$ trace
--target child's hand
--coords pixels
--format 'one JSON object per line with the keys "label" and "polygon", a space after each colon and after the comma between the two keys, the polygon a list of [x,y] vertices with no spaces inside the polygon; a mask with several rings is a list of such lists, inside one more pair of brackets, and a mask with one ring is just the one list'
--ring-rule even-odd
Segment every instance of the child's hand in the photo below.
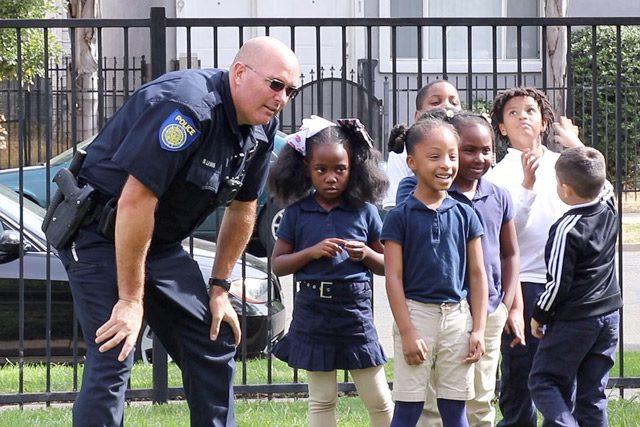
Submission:
{"label": "child's hand", "polygon": [[537,171],[539,164],[539,160],[535,153],[529,149],[526,149],[521,156],[521,160],[523,169],[524,177],[522,185],[527,189],[532,190],[536,180],[535,172]]}
{"label": "child's hand", "polygon": [[579,132],[578,127],[574,125],[570,119],[564,116],[561,116],[559,122],[553,123],[554,141],[566,147],[572,148],[584,145],[578,136]]}
{"label": "child's hand", "polygon": [[472,331],[470,335],[469,342],[469,351],[468,355],[464,360],[465,363],[473,363],[478,361],[482,356],[485,352],[484,335],[477,332]]}
{"label": "child's hand", "polygon": [[513,348],[518,345],[526,345],[525,339],[524,326],[524,319],[523,314],[521,309],[512,308],[509,312],[506,324],[505,323],[504,331],[508,334],[514,336],[510,344],[510,347]]}
{"label": "child's hand", "polygon": [[309,248],[309,250],[313,259],[318,259],[324,257],[333,257],[342,251],[345,244],[345,240],[337,238],[328,238],[319,242],[315,245]]}
{"label": "child's hand", "polygon": [[364,242],[358,241],[345,241],[344,248],[347,252],[351,260],[356,261],[362,261],[365,259],[368,246]]}
{"label": "child's hand", "polygon": [[410,332],[408,332],[401,336],[403,353],[405,361],[408,365],[418,365],[423,363],[427,359],[428,348],[424,340],[418,336],[414,329]]}
{"label": "child's hand", "polygon": [[523,167],[524,177],[522,185],[529,190],[532,190],[535,183],[536,179],[535,173],[538,168],[539,164],[539,160],[535,153],[529,149],[526,149],[523,153],[521,157],[522,167]]}
{"label": "child's hand", "polygon": [[531,321],[531,332],[533,336],[539,339],[542,339],[545,333],[544,326],[545,325],[540,324],[536,319],[532,318]]}

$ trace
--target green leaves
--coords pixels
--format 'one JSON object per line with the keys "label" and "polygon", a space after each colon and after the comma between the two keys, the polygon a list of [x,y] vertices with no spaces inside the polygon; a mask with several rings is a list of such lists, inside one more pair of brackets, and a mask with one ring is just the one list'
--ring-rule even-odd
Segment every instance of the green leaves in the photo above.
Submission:
{"label": "green leaves", "polygon": [[[620,101],[621,113],[619,120],[622,157],[621,172],[623,188],[635,190],[640,183],[640,171],[638,165],[640,158],[637,142],[640,131],[640,115],[638,114],[640,91],[640,27],[626,26],[620,27],[620,77],[621,93],[616,95],[616,85],[618,78],[618,48],[617,43],[618,29],[609,25],[595,28],[595,51],[592,46],[594,27],[589,27],[572,34],[571,62],[574,79],[573,93],[575,101],[574,111],[576,123],[579,127],[583,141],[598,148],[607,158],[608,179],[615,180],[617,147],[616,142],[616,103]],[[592,70],[595,63],[595,74]],[[595,119],[595,133],[593,124]]]}
{"label": "green leaves", "polygon": [[[31,84],[36,76],[44,76],[45,64],[45,44],[49,45],[49,59],[55,59],[62,51],[61,46],[50,30],[47,34],[46,40],[44,30],[37,28],[24,28],[20,29],[10,28],[2,28],[0,32],[0,80],[17,80],[19,67],[22,74],[22,84]],[[0,0],[0,18],[25,19],[42,19],[57,11],[54,0],[22,0],[18,1]],[[21,54],[20,60],[18,60],[18,41],[20,42]]]}

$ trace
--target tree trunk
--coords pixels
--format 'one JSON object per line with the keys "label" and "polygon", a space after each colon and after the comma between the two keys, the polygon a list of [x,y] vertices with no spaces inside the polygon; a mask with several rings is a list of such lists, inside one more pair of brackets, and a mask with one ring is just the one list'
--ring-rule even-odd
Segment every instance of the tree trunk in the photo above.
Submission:
{"label": "tree trunk", "polygon": [[[77,122],[77,140],[84,140],[97,132],[97,108],[98,104],[97,81],[97,73],[96,34],[96,28],[76,28],[75,35],[76,56],[75,58],[76,70],[71,70],[70,81],[75,83],[77,92],[76,118]],[[70,18],[101,18],[101,0],[69,0],[68,5]]]}
{"label": "tree trunk", "polygon": [[[567,64],[566,60],[567,50],[567,32],[565,27],[554,27],[548,26],[546,32],[547,39],[545,52],[547,56],[547,64],[546,75],[547,79],[548,95],[557,118],[561,115],[565,115],[566,109],[567,91],[566,68]],[[564,17],[567,13],[568,0],[545,0],[545,17]]]}

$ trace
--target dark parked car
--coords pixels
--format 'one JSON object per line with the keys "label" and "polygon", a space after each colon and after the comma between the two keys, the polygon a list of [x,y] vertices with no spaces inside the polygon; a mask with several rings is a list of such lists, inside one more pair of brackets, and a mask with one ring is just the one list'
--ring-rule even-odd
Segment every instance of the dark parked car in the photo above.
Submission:
{"label": "dark parked car", "polygon": [[[256,224],[249,250],[256,255],[261,256],[271,252],[275,239],[275,232],[285,210],[273,203],[267,203],[269,193],[263,189],[258,198],[257,217]],[[45,163],[23,168],[23,193],[25,197],[43,207],[47,207],[47,167]],[[194,237],[215,241],[219,224],[222,218],[224,208],[219,208],[206,219],[194,232]],[[52,158],[50,162],[50,178],[53,178],[60,168],[68,167],[73,155],[73,149],[71,148]],[[18,192],[20,188],[19,183],[19,168],[0,170],[0,183]],[[284,133],[278,132],[274,142],[274,152],[272,160],[276,158],[277,154],[284,145]],[[93,136],[79,143],[76,147],[85,149],[92,142]],[[57,186],[49,179],[49,187],[51,196],[55,193]]]}
{"label": "dark parked car", "polygon": [[[54,250],[48,255],[45,237],[41,229],[44,209],[23,197],[24,208],[22,212],[24,256],[20,260],[20,200],[18,194],[4,186],[0,185],[0,363],[18,360],[20,346],[19,331],[23,325],[24,333],[23,354],[28,361],[44,360],[46,348],[46,334],[47,298],[51,300],[51,354],[54,360],[69,360],[74,348],[73,333],[74,322],[71,296],[66,273]],[[279,279],[272,273],[270,282],[266,262],[247,254],[245,273],[245,317],[242,316],[242,281],[243,266],[240,260],[236,265],[232,275],[233,284],[230,293],[234,307],[246,325],[243,334],[249,357],[261,355],[269,344],[269,336],[274,343],[283,335],[285,326],[285,308],[283,304]],[[193,256],[199,264],[204,278],[208,279],[211,271],[216,248],[215,243],[193,238]],[[148,328],[140,334],[137,356],[147,360],[151,350],[149,336],[150,332]],[[79,339],[78,343],[79,355],[84,354],[83,341]],[[24,325],[19,324],[22,301],[24,313]],[[20,276],[24,278],[24,294],[20,294]],[[47,277],[50,277],[51,291],[47,293]],[[191,250],[191,243],[186,239],[184,248]],[[270,307],[268,301],[269,285],[272,299]]]}

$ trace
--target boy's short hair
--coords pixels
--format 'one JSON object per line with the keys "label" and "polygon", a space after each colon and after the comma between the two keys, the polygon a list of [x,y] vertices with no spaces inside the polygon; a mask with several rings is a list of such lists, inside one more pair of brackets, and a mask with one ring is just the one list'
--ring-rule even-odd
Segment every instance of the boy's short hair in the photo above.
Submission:
{"label": "boy's short hair", "polygon": [[600,193],[603,187],[606,177],[606,166],[604,157],[597,149],[590,147],[575,147],[567,149],[561,153],[556,163],[555,167],[557,178],[560,183],[570,185],[578,196],[585,199],[595,199]]}

